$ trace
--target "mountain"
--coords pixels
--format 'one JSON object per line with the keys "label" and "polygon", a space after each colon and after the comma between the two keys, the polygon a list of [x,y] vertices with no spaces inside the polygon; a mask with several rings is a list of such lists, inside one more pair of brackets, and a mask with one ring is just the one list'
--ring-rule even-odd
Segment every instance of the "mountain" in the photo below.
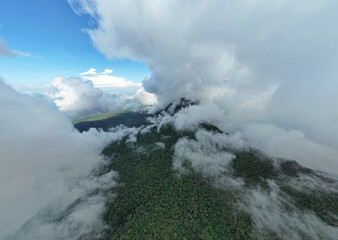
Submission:
{"label": "mountain", "polygon": [[[161,126],[155,124],[151,119],[160,116],[161,112],[151,115],[138,112],[127,112],[102,120],[77,123],[75,127],[82,131],[86,131],[91,127],[102,128],[106,131],[121,124],[130,127],[138,128],[133,134],[124,136],[120,141],[116,141],[107,146],[102,152],[107,158],[107,168],[102,173],[113,170],[119,173],[118,186],[111,189],[111,194],[107,194],[107,199],[104,213],[102,217],[107,226],[99,239],[335,239],[338,232],[338,182],[330,175],[303,167],[295,161],[272,158],[255,149],[250,148],[235,136],[223,132],[215,126],[205,123],[194,129],[178,131],[170,122]],[[184,101],[184,105],[169,106],[163,111],[167,114],[170,108],[175,109],[168,114],[172,116],[182,108],[191,105]],[[84,236],[83,239],[89,239],[94,236]]]}

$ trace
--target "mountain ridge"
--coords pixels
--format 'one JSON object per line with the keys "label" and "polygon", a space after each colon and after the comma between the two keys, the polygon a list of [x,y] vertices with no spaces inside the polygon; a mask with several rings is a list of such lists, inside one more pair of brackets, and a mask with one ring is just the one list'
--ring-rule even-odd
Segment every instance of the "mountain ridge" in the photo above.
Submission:
{"label": "mountain ridge", "polygon": [[[111,190],[116,194],[116,198],[107,202],[103,218],[107,226],[103,239],[146,239],[150,238],[171,239],[285,239],[289,236],[301,239],[317,239],[321,237],[332,240],[332,233],[326,232],[318,232],[319,228],[311,230],[315,233],[309,234],[310,225],[302,224],[295,226],[284,235],[251,212],[257,210],[255,204],[260,204],[249,199],[259,193],[266,198],[276,198],[277,203],[272,210],[283,216],[297,219],[301,216],[314,218],[320,229],[335,229],[338,225],[338,192],[332,192],[311,186],[311,181],[331,185],[338,184],[335,180],[304,167],[292,160],[273,159],[254,149],[239,150],[220,145],[220,142],[211,143],[212,148],[208,149],[207,144],[214,138],[230,138],[231,134],[225,133],[212,124],[202,123],[196,130],[178,131],[169,123],[159,127],[151,124],[147,119],[155,115],[140,113],[122,113],[107,121],[103,121],[106,125],[103,129],[107,131],[110,127],[114,127],[123,124],[127,118],[126,127],[136,127],[140,130],[133,136],[125,136],[121,141],[111,143],[102,152],[107,159],[109,168],[119,173],[119,185]],[[194,163],[195,159],[187,155],[187,159],[183,159],[179,168],[175,168],[179,143],[195,144],[202,140],[201,145],[192,152],[205,148],[202,152],[211,159],[221,154],[226,154],[234,156],[223,172],[216,171],[214,175],[210,174],[205,170],[215,163],[211,162],[201,168]],[[98,121],[94,121],[89,125],[100,128],[102,124]],[[205,134],[211,139],[204,141],[198,134]],[[301,179],[311,179],[310,184],[306,183]],[[221,181],[227,181],[229,185],[224,185]],[[295,217],[292,212],[298,212]],[[231,181],[236,182],[232,187]],[[243,207],[246,203],[250,207]],[[80,130],[79,125],[74,126]],[[299,183],[299,189],[295,187]],[[240,183],[240,187],[235,186]]]}

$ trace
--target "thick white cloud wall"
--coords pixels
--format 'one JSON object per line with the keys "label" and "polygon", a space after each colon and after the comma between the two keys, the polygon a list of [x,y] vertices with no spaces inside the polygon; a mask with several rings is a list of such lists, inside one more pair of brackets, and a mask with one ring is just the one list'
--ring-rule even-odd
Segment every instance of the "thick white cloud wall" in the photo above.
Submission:
{"label": "thick white cloud wall", "polygon": [[[115,133],[105,133],[94,130],[81,134],[73,128],[72,124],[68,117],[56,109],[50,108],[47,104],[25,95],[20,94],[1,81],[0,82],[0,172],[0,190],[1,194],[0,203],[0,239],[6,239],[11,236],[15,239],[35,239],[76,239],[80,236],[93,230],[94,225],[98,228],[100,221],[99,217],[104,208],[104,192],[115,184],[114,178],[118,175],[112,171],[100,176],[100,169],[106,162],[100,154],[104,146],[119,136]],[[75,201],[79,201],[72,209],[67,210]],[[59,217],[64,220],[56,221]]]}

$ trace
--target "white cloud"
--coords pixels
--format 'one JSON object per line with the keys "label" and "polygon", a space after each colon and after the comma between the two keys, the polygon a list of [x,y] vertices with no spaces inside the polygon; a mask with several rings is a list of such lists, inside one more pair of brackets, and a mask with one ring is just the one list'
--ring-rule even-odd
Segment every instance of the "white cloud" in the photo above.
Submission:
{"label": "white cloud", "polygon": [[122,108],[124,104],[122,100],[120,100],[118,96],[104,92],[101,89],[95,88],[92,82],[88,80],[84,81],[79,78],[72,78],[66,79],[62,77],[57,77],[52,81],[51,86],[55,92],[49,96],[53,98],[56,105],[62,111],[67,113],[70,117],[75,118],[97,112],[103,113],[116,111]]}
{"label": "white cloud", "polygon": [[[151,105],[156,104],[157,100],[155,95],[147,92],[142,88],[138,89],[134,95],[132,96],[123,95],[121,91],[119,94],[112,94],[97,87],[96,88],[91,80],[84,80],[72,77],[67,79],[59,76],[52,81],[50,85],[53,91],[52,93],[44,93],[49,97],[53,99],[56,106],[62,111],[74,119],[82,116],[99,113],[104,113],[115,112],[127,107],[133,107],[137,104],[144,105]],[[89,72],[96,77],[99,78],[96,74],[96,69],[90,69],[86,74]],[[105,72],[110,73],[110,69],[106,69]]]}
{"label": "white cloud", "polygon": [[102,225],[100,221],[100,215],[104,208],[105,199],[104,192],[115,185],[116,172],[107,172],[103,175],[99,174],[106,163],[101,154],[102,148],[111,141],[120,137],[119,133],[106,133],[93,130],[81,134],[73,128],[71,121],[64,114],[49,106],[26,95],[19,94],[0,80],[0,150],[1,154],[0,163],[0,190],[1,194],[0,203],[0,239],[77,239],[82,235],[96,229],[100,231]]}
{"label": "white cloud", "polygon": [[81,73],[80,74],[82,77],[93,82],[94,86],[98,88],[140,88],[142,84],[138,83],[135,83],[131,81],[129,81],[121,77],[118,77],[110,75],[113,71],[114,70],[109,69],[105,69],[105,71],[100,73],[97,73],[95,68],[90,68],[87,72]]}
{"label": "white cloud", "polygon": [[313,141],[307,137],[304,133],[298,130],[288,130],[288,131],[270,124],[248,124],[242,131],[252,146],[260,149],[271,156],[279,157],[283,158],[296,160],[301,164],[313,169],[325,171],[331,173],[338,174],[338,165],[336,164],[338,159],[338,150]]}
{"label": "white cloud", "polygon": [[80,73],[81,76],[90,75],[94,74],[94,75],[98,73],[96,73],[97,69],[93,68],[90,68],[87,72]]}
{"label": "white cloud", "polygon": [[[155,93],[160,107],[164,107],[169,103],[183,97],[196,101],[206,102],[222,112],[213,115],[224,115],[222,125],[233,131],[244,130],[250,123],[268,127],[264,131],[273,130],[266,123],[287,131],[291,129],[303,132],[305,137],[301,139],[304,145],[315,143],[328,148],[321,150],[325,157],[333,152],[329,148],[338,149],[337,121],[338,111],[335,106],[338,100],[338,71],[336,65],[338,58],[338,30],[336,26],[338,19],[338,2],[334,0],[318,1],[262,0],[257,1],[237,0],[192,1],[178,0],[149,1],[145,0],[68,0],[78,12],[90,14],[97,23],[96,28],[86,30],[90,36],[95,47],[109,59],[128,58],[145,62],[152,73],[151,77],[143,82],[143,87],[148,93]],[[283,153],[273,147],[271,151],[285,157],[298,157],[302,150],[291,156],[286,147]],[[316,157],[309,156],[309,162],[321,161]],[[290,138],[284,141],[293,142],[291,135],[287,134]],[[330,164],[321,168],[330,169]]]}
{"label": "white cloud", "polygon": [[153,105],[157,103],[157,100],[156,95],[148,92],[142,87],[136,91],[135,95],[134,95],[129,99],[131,99],[141,104],[142,105],[147,105],[145,106],[152,105]]}
{"label": "white cloud", "polygon": [[105,69],[105,71],[100,74],[109,74],[113,72],[113,70],[111,69]]}
{"label": "white cloud", "polygon": [[214,180],[216,184],[224,184],[231,183],[227,187],[239,186],[243,183],[241,179],[236,179],[231,175],[232,171],[230,164],[236,157],[231,151],[240,151],[247,150],[248,146],[241,138],[240,134],[237,134],[229,136],[224,134],[214,133],[201,129],[195,133],[195,139],[183,138],[179,139],[175,145],[173,165],[174,170],[177,170],[184,173],[187,169],[183,167],[185,161],[188,161],[193,169]]}

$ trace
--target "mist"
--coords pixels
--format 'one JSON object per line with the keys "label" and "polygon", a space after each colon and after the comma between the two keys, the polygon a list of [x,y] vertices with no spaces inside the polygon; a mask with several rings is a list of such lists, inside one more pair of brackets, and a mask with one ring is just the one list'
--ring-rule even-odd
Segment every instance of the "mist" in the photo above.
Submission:
{"label": "mist", "polygon": [[[268,231],[272,232],[282,239],[335,239],[338,233],[337,227],[328,225],[324,222],[312,211],[301,209],[297,207],[291,197],[282,190],[286,187],[307,193],[325,193],[336,194],[338,190],[336,182],[327,182],[320,177],[301,175],[291,180],[279,179],[266,179],[266,188],[259,185],[252,187],[245,184],[245,180],[235,175],[232,165],[232,161],[237,158],[237,155],[250,151],[249,144],[243,140],[239,134],[231,135],[221,134],[200,129],[195,132],[194,139],[186,138],[179,139],[175,146],[175,151],[173,161],[173,169],[178,171],[179,175],[191,173],[192,170],[202,174],[207,179],[211,182],[214,187],[232,191],[236,193],[237,200],[236,207],[248,213],[254,221],[254,230],[259,239],[265,239]],[[257,157],[264,159],[266,155],[259,152]],[[278,169],[278,162],[273,162],[275,168]]]}

